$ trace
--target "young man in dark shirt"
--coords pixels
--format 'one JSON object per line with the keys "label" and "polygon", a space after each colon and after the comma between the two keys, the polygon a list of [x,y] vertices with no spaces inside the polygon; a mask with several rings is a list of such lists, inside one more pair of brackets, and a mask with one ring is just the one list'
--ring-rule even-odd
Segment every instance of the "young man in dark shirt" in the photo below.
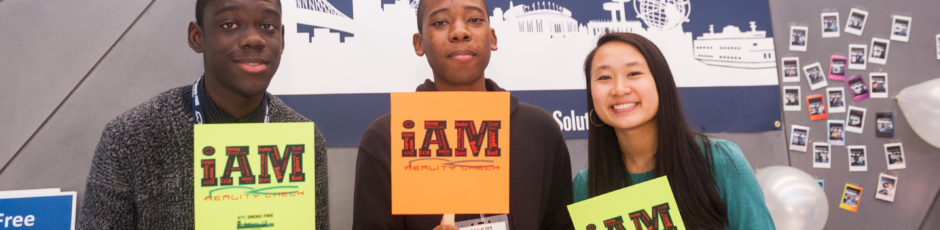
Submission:
{"label": "young man in dark shirt", "polygon": [[[510,104],[510,147],[512,151],[510,163],[510,201],[509,226],[513,229],[573,229],[566,205],[571,203],[572,195],[570,161],[566,145],[557,125],[544,109],[520,102],[512,96]],[[433,73],[434,82],[427,80],[417,87],[417,91],[505,91],[493,81],[484,77],[484,71],[489,61],[491,51],[497,50],[497,39],[494,30],[489,26],[486,2],[482,0],[421,0],[417,15],[419,32],[413,36],[413,46],[417,55],[426,57]],[[444,222],[441,215],[391,215],[390,146],[390,116],[386,115],[373,122],[363,135],[359,149],[357,162],[354,201],[354,229],[416,229],[429,230],[436,227],[443,229],[455,229],[450,225],[437,226]],[[454,220],[459,221],[479,218],[480,214],[470,215],[457,215]]]}
{"label": "young man in dark shirt", "polygon": [[[196,6],[196,21],[189,24],[188,43],[196,53],[203,53],[204,76],[191,85],[171,89],[124,113],[107,125],[95,153],[78,222],[79,229],[194,229],[193,171],[193,124],[212,123],[275,122],[304,122],[309,120],[287,106],[277,98],[265,92],[277,69],[284,45],[284,27],[281,23],[281,6],[278,0],[198,0]],[[326,147],[324,138],[317,129],[315,133],[315,157],[316,211],[316,228],[329,229]]]}

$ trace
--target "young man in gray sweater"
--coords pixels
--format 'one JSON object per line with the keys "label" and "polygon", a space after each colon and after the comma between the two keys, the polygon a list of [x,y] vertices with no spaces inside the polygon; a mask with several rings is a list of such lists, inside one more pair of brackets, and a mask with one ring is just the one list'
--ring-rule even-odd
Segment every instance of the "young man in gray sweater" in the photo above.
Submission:
{"label": "young man in gray sweater", "polygon": [[[193,124],[212,123],[278,122],[305,122],[309,120],[287,106],[279,99],[265,92],[278,67],[284,44],[284,27],[281,23],[281,6],[278,0],[198,0],[196,6],[196,21],[189,24],[188,41],[193,51],[203,54],[205,73],[195,84],[171,89],[120,115],[106,126],[95,153],[78,219],[79,229],[194,229],[193,171]],[[318,129],[315,134],[315,157],[316,211],[316,228],[329,230],[326,143]]]}
{"label": "young man in gray sweater", "polygon": [[[558,125],[543,108],[520,102],[513,96],[510,102],[510,145],[511,153],[509,181],[510,185],[508,225],[510,229],[573,229],[566,207],[572,200],[570,157]],[[419,4],[417,16],[419,32],[413,36],[413,45],[417,55],[426,57],[433,73],[434,82],[427,80],[417,87],[417,91],[505,91],[493,81],[484,77],[484,71],[489,62],[490,52],[497,50],[497,41],[495,32],[489,25],[485,0],[422,0]],[[442,215],[391,215],[390,140],[390,116],[387,114],[373,122],[363,135],[358,153],[355,184],[353,230],[412,229],[422,230],[441,229],[457,229],[451,222],[479,218],[480,214],[451,216],[445,219]]]}

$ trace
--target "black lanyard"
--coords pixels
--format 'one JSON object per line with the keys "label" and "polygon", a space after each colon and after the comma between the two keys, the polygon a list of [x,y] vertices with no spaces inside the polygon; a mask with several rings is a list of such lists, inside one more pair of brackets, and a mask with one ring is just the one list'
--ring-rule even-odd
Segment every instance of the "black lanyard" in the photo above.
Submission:
{"label": "black lanyard", "polygon": [[[192,96],[193,102],[192,106],[193,112],[194,124],[204,124],[204,118],[203,114],[204,114],[199,98],[198,93],[198,88],[201,78],[193,84],[191,96]],[[261,103],[265,105],[265,110],[264,123],[268,123],[270,115],[269,110],[267,103]]]}

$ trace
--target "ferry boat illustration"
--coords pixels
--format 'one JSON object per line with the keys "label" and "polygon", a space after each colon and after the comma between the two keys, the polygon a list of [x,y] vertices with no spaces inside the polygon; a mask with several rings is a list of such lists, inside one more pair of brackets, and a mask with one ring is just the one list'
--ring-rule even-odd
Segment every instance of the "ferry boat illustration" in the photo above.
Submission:
{"label": "ferry boat illustration", "polygon": [[737,26],[729,25],[724,27],[720,33],[715,33],[713,24],[709,26],[709,32],[697,37],[693,43],[693,48],[694,58],[708,65],[753,69],[762,68],[775,68],[775,62],[773,42],[773,37],[766,37],[766,31],[757,30],[756,22],[750,21],[750,31],[741,31]]}

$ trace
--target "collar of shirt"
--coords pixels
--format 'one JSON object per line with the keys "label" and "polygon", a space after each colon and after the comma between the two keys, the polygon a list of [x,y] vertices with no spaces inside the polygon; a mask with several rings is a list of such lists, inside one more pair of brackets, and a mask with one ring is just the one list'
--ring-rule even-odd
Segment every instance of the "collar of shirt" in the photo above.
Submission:
{"label": "collar of shirt", "polygon": [[265,94],[261,104],[250,114],[240,119],[235,118],[219,108],[214,103],[208,95],[205,86],[204,76],[197,87],[199,100],[202,104],[201,104],[203,111],[204,121],[206,124],[219,123],[260,123],[264,122],[265,111],[264,111],[267,106],[268,96]]}

